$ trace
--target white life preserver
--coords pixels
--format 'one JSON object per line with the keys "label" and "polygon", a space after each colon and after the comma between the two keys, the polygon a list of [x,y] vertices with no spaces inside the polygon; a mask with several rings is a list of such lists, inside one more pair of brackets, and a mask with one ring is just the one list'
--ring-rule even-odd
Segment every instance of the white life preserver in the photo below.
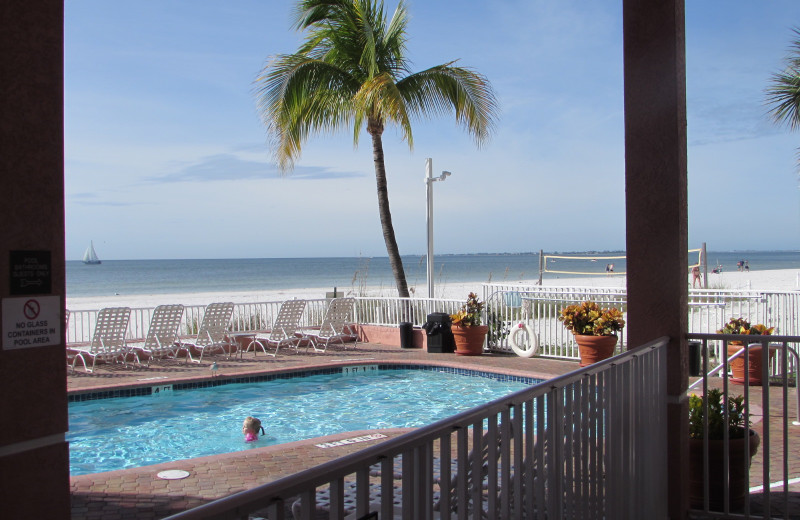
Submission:
{"label": "white life preserver", "polygon": [[[537,353],[539,345],[537,336],[533,332],[533,331],[527,324],[520,322],[512,331],[510,335],[510,344],[512,349],[518,356],[528,358],[533,356]],[[518,339],[519,333],[524,333],[523,337]]]}

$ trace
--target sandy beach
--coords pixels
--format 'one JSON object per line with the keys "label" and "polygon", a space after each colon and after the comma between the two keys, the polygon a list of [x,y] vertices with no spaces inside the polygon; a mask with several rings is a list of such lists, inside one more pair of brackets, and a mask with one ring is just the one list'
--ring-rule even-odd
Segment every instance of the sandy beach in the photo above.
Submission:
{"label": "sandy beach", "polygon": [[[293,298],[316,299],[324,298],[326,294],[332,288],[307,288],[270,291],[242,291],[172,294],[116,295],[74,298],[67,297],[67,308],[71,310],[93,310],[105,307],[124,306],[135,308],[148,308],[163,304],[180,303],[187,305],[206,305],[213,302],[226,301],[241,303],[280,301]],[[762,270],[761,271],[709,273],[709,289],[729,290],[786,291],[800,291],[800,269]],[[543,286],[600,287],[609,287],[620,288],[625,286],[626,280],[624,275],[603,276],[572,278],[568,277],[547,279],[543,280]],[[481,295],[483,283],[479,282],[449,282],[435,285],[436,296],[440,298],[462,300],[471,290]],[[395,296],[395,291],[388,286],[376,287],[369,286],[359,290],[359,294],[355,294],[352,288],[339,288],[346,296]],[[494,279],[494,282],[512,285],[534,285],[537,280],[528,280],[509,282]],[[427,291],[425,284],[414,287],[416,293],[424,297]],[[687,272],[687,285],[692,281]]]}

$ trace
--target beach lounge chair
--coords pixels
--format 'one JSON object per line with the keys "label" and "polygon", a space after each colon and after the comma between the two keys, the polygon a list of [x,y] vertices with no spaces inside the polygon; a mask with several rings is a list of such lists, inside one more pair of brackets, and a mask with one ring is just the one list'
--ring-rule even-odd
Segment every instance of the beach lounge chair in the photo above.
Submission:
{"label": "beach lounge chair", "polygon": [[69,339],[69,329],[70,313],[69,309],[65,309],[64,326],[66,342],[66,359],[68,367],[72,367],[74,360],[75,356],[78,354],[78,350],[70,347],[68,343]]}
{"label": "beach lounge chair", "polygon": [[[96,321],[92,342],[87,347],[69,347],[68,356],[72,355],[71,367],[73,371],[79,359],[82,363],[86,372],[93,372],[97,361],[109,362],[124,361],[127,352],[125,339],[131,310],[127,307],[120,307],[116,308],[105,308],[99,311]],[[91,369],[88,363],[91,359]]]}
{"label": "beach lounge chair", "polygon": [[[275,357],[282,346],[289,346],[294,347],[296,352],[300,343],[304,338],[302,333],[298,334],[300,321],[302,317],[306,304],[306,300],[296,299],[284,301],[281,306],[272,328],[268,335],[257,335],[247,347],[246,352],[248,352],[252,347],[256,355],[259,348],[266,354]],[[273,353],[267,352],[267,347],[276,349]]]}
{"label": "beach lounge chair", "polygon": [[[179,340],[178,331],[184,312],[184,306],[180,304],[173,305],[161,305],[156,307],[151,318],[147,335],[143,345],[130,345],[129,350],[146,354],[148,366],[152,359],[171,358],[176,358],[179,350]],[[137,354],[137,359],[141,358]]]}
{"label": "beach lounge chair", "polygon": [[[196,337],[192,342],[180,342],[179,351],[185,350],[187,362],[201,363],[207,350],[211,356],[214,352],[225,352],[226,346],[229,350],[232,348],[231,341],[228,335],[228,328],[234,311],[234,303],[230,302],[208,304],[206,309]],[[195,359],[195,352],[199,352],[199,357]]]}
{"label": "beach lounge chair", "polygon": [[306,333],[309,339],[308,346],[313,347],[315,352],[324,352],[329,344],[338,344],[345,345],[352,342],[354,349],[359,338],[354,326],[355,298],[336,298],[331,300],[319,331]]}

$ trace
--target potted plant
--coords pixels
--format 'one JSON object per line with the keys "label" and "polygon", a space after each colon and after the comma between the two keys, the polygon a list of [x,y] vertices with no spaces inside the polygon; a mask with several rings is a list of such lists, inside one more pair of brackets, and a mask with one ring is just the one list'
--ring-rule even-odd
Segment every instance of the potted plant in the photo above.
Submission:
{"label": "potted plant", "polygon": [[586,301],[580,304],[571,305],[563,309],[558,318],[569,331],[573,332],[575,340],[579,347],[580,357],[580,366],[587,366],[612,356],[618,339],[616,333],[624,328],[625,324],[622,312],[615,307],[603,308],[593,301]]}
{"label": "potted plant", "polygon": [[[723,334],[756,335],[771,335],[775,327],[769,328],[762,324],[751,325],[749,321],[743,318],[730,318],[728,323],[716,333]],[[748,357],[748,372],[750,385],[762,385],[762,356],[760,343],[754,343],[747,346],[746,353]],[[744,354],[730,361],[730,366],[732,373],[731,381],[741,384],[745,383],[744,368]],[[727,342],[727,354],[729,358],[744,347],[743,342],[736,340]]]}
{"label": "potted plant", "polygon": [[478,298],[474,292],[470,292],[468,296],[465,304],[463,304],[460,311],[450,316],[452,323],[452,330],[456,347],[456,354],[461,355],[482,355],[485,340],[488,330],[488,326],[481,325],[481,314],[484,304]]}
{"label": "potted plant", "polygon": [[[724,398],[720,389],[710,389],[708,393],[708,429],[709,503],[710,510],[722,511],[724,507],[724,431],[728,430],[728,488],[731,508],[740,508],[744,505],[745,496],[748,491],[745,485],[752,457],[756,454],[760,441],[758,434],[745,422],[743,396]],[[692,394],[689,400],[689,413],[690,503],[693,508],[704,508],[703,470],[704,466],[704,397]],[[745,444],[749,442],[749,457]],[[724,416],[727,409],[727,422]]]}

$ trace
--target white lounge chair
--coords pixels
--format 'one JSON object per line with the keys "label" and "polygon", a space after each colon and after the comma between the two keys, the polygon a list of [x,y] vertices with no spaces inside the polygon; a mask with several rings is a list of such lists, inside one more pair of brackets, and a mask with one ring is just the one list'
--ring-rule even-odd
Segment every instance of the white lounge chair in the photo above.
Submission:
{"label": "white lounge chair", "polygon": [[[234,311],[234,303],[230,302],[223,303],[212,303],[207,306],[196,337],[192,342],[180,343],[179,350],[185,350],[187,362],[201,363],[204,355],[207,350],[211,353],[215,351],[225,352],[225,348],[232,349],[231,342],[228,336],[228,328]],[[199,358],[195,359],[192,350],[199,352]]]}
{"label": "white lounge chair", "polygon": [[180,348],[178,331],[184,312],[184,306],[180,304],[173,305],[161,305],[156,307],[151,318],[147,335],[143,345],[130,345],[129,349],[134,352],[138,351],[147,355],[147,365],[152,359],[169,358],[175,359]]}
{"label": "white lounge chair", "polygon": [[307,336],[310,340],[307,344],[317,352],[324,352],[329,344],[338,344],[345,345],[352,342],[355,349],[358,339],[358,334],[354,324],[355,298],[336,298],[331,300],[319,331],[308,332]]}
{"label": "white lounge chair", "polygon": [[[302,317],[306,304],[306,300],[296,299],[284,301],[281,306],[272,329],[268,335],[257,335],[249,345],[246,350],[247,353],[252,347],[256,355],[259,348],[266,354],[275,357],[282,346],[292,346],[297,351],[300,342],[304,339],[302,334],[298,335],[300,321]],[[276,349],[273,353],[267,352],[267,347]]]}
{"label": "white lounge chair", "polygon": [[[115,308],[106,308],[99,311],[96,321],[92,342],[87,347],[69,347],[68,356],[72,355],[71,367],[73,371],[79,358],[86,372],[93,372],[95,366],[98,359],[106,362],[123,360],[127,352],[125,339],[131,310],[127,307],[119,307]],[[88,363],[91,358],[91,369]]]}

